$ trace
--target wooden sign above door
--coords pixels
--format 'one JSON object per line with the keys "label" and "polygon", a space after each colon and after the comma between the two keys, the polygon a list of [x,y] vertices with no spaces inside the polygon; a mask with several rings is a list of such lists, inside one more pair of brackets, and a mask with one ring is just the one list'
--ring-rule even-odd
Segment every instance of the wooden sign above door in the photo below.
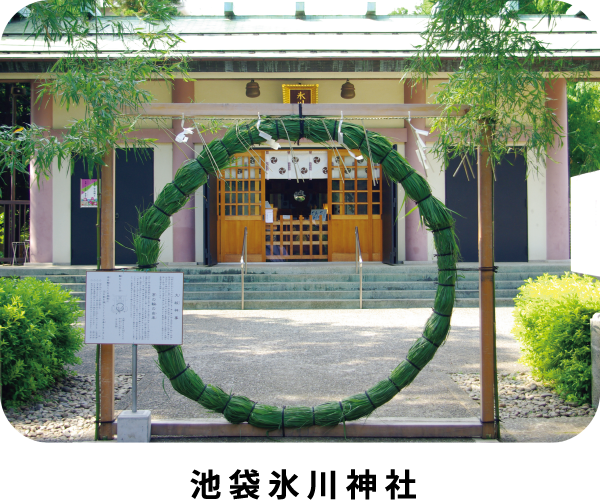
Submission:
{"label": "wooden sign above door", "polygon": [[318,102],[318,84],[304,85],[300,84],[294,85],[282,84],[283,94],[283,103],[302,104],[314,104]]}

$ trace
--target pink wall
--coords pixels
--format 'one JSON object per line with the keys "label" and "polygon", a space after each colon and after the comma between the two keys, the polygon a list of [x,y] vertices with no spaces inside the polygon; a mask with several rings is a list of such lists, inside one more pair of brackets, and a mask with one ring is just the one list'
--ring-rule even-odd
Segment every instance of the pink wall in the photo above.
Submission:
{"label": "pink wall", "polygon": [[[195,210],[192,209],[195,205],[195,198],[193,195],[190,200],[181,211],[173,215],[173,239],[174,245],[173,256],[174,262],[195,262]],[[181,79],[175,79],[172,93],[172,101],[175,103],[187,103],[194,102],[194,82],[185,82]],[[188,135],[188,142],[183,144],[173,141],[173,177],[185,159],[196,156],[188,146],[193,146],[193,137]],[[173,120],[173,133],[176,135],[182,131],[181,126],[181,120]],[[189,121],[185,126],[190,126]]]}
{"label": "pink wall", "polygon": [[[52,178],[40,180],[39,189],[34,174],[34,167],[33,163],[30,167],[31,180],[30,197],[30,235],[31,245],[30,250],[31,262],[46,263],[51,263],[53,255],[52,245],[53,241],[52,232],[53,227]],[[52,117],[53,103],[50,98],[44,97],[38,104],[34,104],[38,96],[38,83],[32,83],[31,102],[31,122],[48,129],[52,129]]]}
{"label": "pink wall", "polygon": [[[406,261],[428,261],[427,248],[427,233],[424,227],[419,227],[420,220],[418,210],[416,210],[406,218],[405,233]],[[416,87],[412,88],[409,82],[405,82],[404,87],[404,102],[407,104],[426,104],[426,90],[424,85],[420,85]],[[406,139],[405,154],[406,158],[413,168],[423,175],[425,175],[424,169],[419,161],[415,152],[417,147],[413,133],[407,133]],[[426,119],[411,119],[413,126],[420,129],[426,129]],[[406,214],[417,205],[411,200],[407,200],[405,207]]]}
{"label": "pink wall", "polygon": [[546,211],[547,237],[547,260],[561,260],[570,258],[569,247],[569,158],[567,136],[568,132],[567,111],[566,79],[558,79],[546,85],[547,96],[552,100],[548,102],[548,106],[554,109],[558,123],[563,127],[563,146],[560,148],[560,138],[556,137],[554,146],[548,149],[548,157],[546,163]]}

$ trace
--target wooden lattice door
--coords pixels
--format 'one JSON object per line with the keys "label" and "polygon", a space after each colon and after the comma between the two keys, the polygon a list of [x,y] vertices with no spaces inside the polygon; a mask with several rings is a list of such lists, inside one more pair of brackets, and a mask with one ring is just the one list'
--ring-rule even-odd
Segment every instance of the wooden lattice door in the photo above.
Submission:
{"label": "wooden lattice door", "polygon": [[244,228],[248,227],[248,261],[255,262],[261,262],[265,260],[263,239],[264,231],[264,195],[265,191],[264,174],[257,157],[262,152],[256,152],[238,154],[231,158],[231,167],[221,171],[222,177],[218,183],[218,222],[219,262],[240,262],[243,240]]}
{"label": "wooden lattice door", "polygon": [[370,162],[366,158],[360,161],[355,160],[347,151],[338,151],[339,155],[334,151],[329,152],[329,165],[328,180],[329,184],[331,221],[330,228],[330,245],[329,260],[336,261],[351,261],[355,259],[355,227],[358,227],[363,261],[382,261],[381,191],[381,167],[375,163],[371,169]]}

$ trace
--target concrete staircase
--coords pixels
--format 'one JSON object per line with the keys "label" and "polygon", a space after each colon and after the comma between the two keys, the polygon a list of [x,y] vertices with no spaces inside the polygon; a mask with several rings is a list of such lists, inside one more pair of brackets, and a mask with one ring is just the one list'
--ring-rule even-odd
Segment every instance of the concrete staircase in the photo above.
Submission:
{"label": "concrete staircase", "polygon": [[[245,278],[245,309],[354,309],[359,307],[359,277],[355,272],[354,263],[259,263],[248,265],[248,272]],[[436,291],[437,266],[426,263],[417,263],[389,266],[379,263],[365,263],[363,267],[363,308],[409,308],[432,307]],[[241,309],[241,278],[239,265],[220,264],[214,267],[194,266],[160,266],[159,271],[184,272],[184,309]],[[496,306],[513,307],[513,300],[524,280],[537,277],[545,273],[560,275],[571,269],[569,260],[533,263],[498,263],[499,270],[496,276]],[[45,266],[32,264],[21,267],[0,266],[0,276],[12,275],[33,276],[39,279],[47,279],[60,284],[81,300],[84,308],[85,294],[85,273],[93,268],[65,266]],[[477,264],[460,262],[459,267],[474,270],[459,272],[456,307],[478,307],[478,279]]]}

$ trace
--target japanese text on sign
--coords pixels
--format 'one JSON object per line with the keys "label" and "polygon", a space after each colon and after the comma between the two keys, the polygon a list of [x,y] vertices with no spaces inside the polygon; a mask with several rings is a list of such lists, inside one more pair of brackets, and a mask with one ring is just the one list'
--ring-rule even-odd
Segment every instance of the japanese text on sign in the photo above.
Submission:
{"label": "japanese text on sign", "polygon": [[88,272],[86,282],[86,305],[85,342],[99,344],[164,344],[169,345],[182,344],[183,322],[182,318],[183,300],[183,273],[102,272]]}

